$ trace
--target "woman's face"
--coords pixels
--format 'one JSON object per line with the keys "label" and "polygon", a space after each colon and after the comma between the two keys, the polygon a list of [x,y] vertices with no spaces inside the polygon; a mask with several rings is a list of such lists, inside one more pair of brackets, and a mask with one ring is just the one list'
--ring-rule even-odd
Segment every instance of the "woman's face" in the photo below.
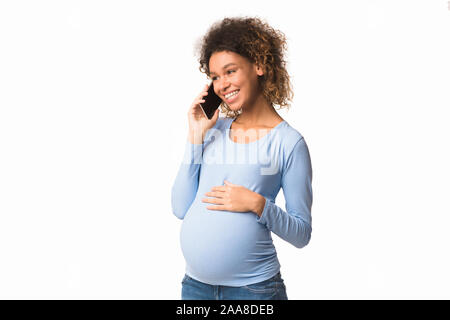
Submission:
{"label": "woman's face", "polygon": [[229,106],[231,110],[236,111],[248,104],[252,104],[260,93],[258,80],[258,76],[263,74],[262,69],[244,57],[236,53],[228,51],[221,51],[212,54],[209,61],[210,77],[212,79],[215,93]]}

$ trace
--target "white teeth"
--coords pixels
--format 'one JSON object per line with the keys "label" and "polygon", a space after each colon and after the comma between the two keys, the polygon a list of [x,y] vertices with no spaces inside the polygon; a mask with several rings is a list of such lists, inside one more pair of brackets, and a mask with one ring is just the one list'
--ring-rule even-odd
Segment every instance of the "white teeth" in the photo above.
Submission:
{"label": "white teeth", "polygon": [[238,92],[238,90],[235,91],[224,96],[227,98],[227,99],[231,97],[232,96],[236,95]]}

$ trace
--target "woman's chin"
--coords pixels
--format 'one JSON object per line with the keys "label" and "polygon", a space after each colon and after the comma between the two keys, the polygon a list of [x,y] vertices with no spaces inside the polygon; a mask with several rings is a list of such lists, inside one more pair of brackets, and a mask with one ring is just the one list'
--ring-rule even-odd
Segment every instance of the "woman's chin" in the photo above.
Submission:
{"label": "woman's chin", "polygon": [[234,112],[238,112],[242,109],[242,105],[240,104],[233,103],[229,104],[227,104],[225,105],[229,108],[228,109]]}

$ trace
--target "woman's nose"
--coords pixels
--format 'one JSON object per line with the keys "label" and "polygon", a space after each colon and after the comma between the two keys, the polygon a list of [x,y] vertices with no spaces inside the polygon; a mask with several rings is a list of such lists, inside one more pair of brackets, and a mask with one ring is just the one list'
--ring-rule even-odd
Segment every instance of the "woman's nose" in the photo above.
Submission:
{"label": "woman's nose", "polygon": [[225,89],[229,87],[229,81],[225,79],[226,80],[221,80],[219,86],[218,85],[219,92],[223,93],[223,92],[227,90]]}

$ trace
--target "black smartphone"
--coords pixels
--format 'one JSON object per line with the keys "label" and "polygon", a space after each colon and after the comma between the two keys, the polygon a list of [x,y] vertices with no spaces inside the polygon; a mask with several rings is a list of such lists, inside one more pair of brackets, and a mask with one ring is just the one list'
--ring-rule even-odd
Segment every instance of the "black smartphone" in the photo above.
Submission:
{"label": "black smartphone", "polygon": [[200,105],[205,115],[208,119],[212,118],[215,112],[220,105],[222,101],[220,97],[216,95],[214,91],[213,82],[211,82],[208,89],[208,93],[204,98],[205,102],[201,103]]}

